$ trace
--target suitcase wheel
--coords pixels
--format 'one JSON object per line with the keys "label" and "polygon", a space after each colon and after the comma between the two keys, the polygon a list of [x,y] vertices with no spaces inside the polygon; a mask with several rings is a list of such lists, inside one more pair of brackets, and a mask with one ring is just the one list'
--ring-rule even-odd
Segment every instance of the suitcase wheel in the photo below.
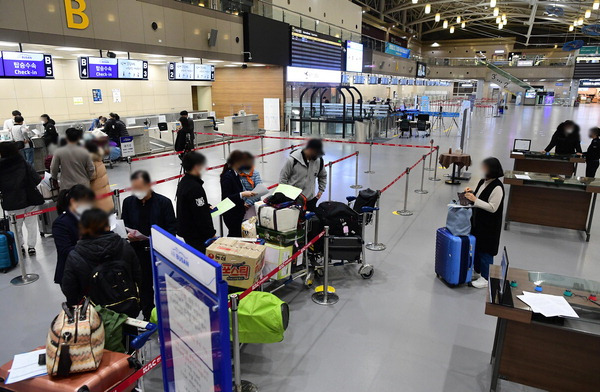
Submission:
{"label": "suitcase wheel", "polygon": [[374,274],[374,269],[371,265],[367,264],[361,266],[358,271],[360,275],[363,279],[371,279]]}
{"label": "suitcase wheel", "polygon": [[324,272],[322,268],[319,268],[315,269],[315,274],[320,278],[322,278],[324,276]]}

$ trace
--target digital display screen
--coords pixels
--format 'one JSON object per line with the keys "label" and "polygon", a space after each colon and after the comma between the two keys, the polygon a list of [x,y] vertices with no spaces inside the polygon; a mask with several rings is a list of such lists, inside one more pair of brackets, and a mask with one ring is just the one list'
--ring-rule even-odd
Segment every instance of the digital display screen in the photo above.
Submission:
{"label": "digital display screen", "polygon": [[365,76],[363,75],[355,75],[354,78],[354,84],[364,84],[365,82]]}
{"label": "digital display screen", "polygon": [[526,91],[525,94],[525,98],[532,99],[530,98],[535,98],[536,96],[536,92],[534,91]]}
{"label": "digital display screen", "polygon": [[214,65],[206,64],[178,63],[169,63],[169,72],[168,76],[169,80],[181,80],[204,81],[214,81]]}
{"label": "digital display screen", "polygon": [[319,83],[340,84],[342,75],[341,71],[296,67],[287,67],[287,82],[308,82]]}
{"label": "digital display screen", "polygon": [[346,41],[346,71],[355,72],[362,72],[363,68],[363,45],[352,41]]}
{"label": "digital display screen", "polygon": [[376,76],[369,76],[368,80],[368,84],[378,84],[379,80],[380,79]]}
{"label": "digital display screen", "polygon": [[426,64],[421,62],[417,62],[416,67],[416,77],[419,78],[425,78],[427,73],[427,68]]}
{"label": "digital display screen", "polygon": [[52,57],[49,55],[38,53],[10,52],[5,51],[1,52],[2,60],[0,63],[0,76],[10,78],[53,78],[53,72]]}
{"label": "digital display screen", "polygon": [[341,71],[342,67],[343,49],[341,40],[337,38],[323,34],[295,27],[291,27],[291,66],[295,67],[312,68]]}
{"label": "digital display screen", "polygon": [[350,76],[347,74],[342,74],[342,84],[348,84],[350,81]]}
{"label": "digital display screen", "polygon": [[391,80],[391,84],[394,85],[398,85],[399,83],[399,79],[397,78],[392,78]]}
{"label": "digital display screen", "polygon": [[390,84],[390,80],[389,77],[384,77],[380,78],[380,79],[379,83],[383,85],[388,85]]}
{"label": "digital display screen", "polygon": [[80,79],[118,79],[141,80],[148,80],[148,62],[141,60],[122,59],[110,58],[84,57],[79,57]]}

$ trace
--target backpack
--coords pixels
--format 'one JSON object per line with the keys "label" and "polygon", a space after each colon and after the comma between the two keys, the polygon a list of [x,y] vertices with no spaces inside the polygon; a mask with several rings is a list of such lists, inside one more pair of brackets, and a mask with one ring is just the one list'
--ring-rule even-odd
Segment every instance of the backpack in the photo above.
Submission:
{"label": "backpack", "polygon": [[138,288],[133,278],[129,265],[124,260],[114,260],[101,263],[92,270],[89,288],[89,296],[93,303],[109,309],[115,312],[129,315],[131,317],[137,317],[140,311],[140,297]]}
{"label": "backpack", "polygon": [[352,236],[356,235],[361,236],[361,227],[358,213],[344,203],[333,201],[324,201],[318,205],[315,211],[316,216],[318,217],[323,227],[329,226],[329,234],[333,236],[344,236],[348,235]]}
{"label": "backpack", "polygon": [[[318,173],[321,173],[324,167],[324,161],[322,157],[320,157],[320,167]],[[293,166],[291,167],[295,167],[295,166],[298,162],[298,160],[296,159],[293,160]],[[294,152],[293,150],[292,153]]]}
{"label": "backpack", "polygon": [[70,308],[65,301],[62,305],[62,310],[52,321],[47,337],[46,348],[46,363],[47,371],[50,376],[66,376],[72,373],[91,371],[97,369],[102,361],[105,338],[104,326],[101,318],[94,308],[87,297],[83,304]]}

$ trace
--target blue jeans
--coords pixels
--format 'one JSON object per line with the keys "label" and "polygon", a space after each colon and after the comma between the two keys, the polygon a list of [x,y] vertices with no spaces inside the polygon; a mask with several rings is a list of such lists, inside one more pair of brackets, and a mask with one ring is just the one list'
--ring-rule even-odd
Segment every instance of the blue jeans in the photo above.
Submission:
{"label": "blue jeans", "polygon": [[20,151],[26,162],[30,164],[33,168],[34,164],[34,149],[32,148],[25,148],[21,150]]}
{"label": "blue jeans", "polygon": [[489,266],[493,264],[493,259],[494,257],[490,254],[476,251],[474,261],[474,266],[475,272],[480,273],[482,277],[489,280]]}

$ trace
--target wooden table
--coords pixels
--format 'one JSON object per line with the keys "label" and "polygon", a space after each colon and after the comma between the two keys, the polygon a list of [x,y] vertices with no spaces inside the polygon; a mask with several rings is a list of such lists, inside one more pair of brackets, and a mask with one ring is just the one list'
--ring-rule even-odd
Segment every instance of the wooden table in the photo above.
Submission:
{"label": "wooden table", "polygon": [[442,167],[447,168],[452,164],[452,173],[450,179],[445,181],[446,184],[456,185],[462,183],[457,179],[456,174],[457,167],[460,174],[460,169],[464,167],[469,168],[472,163],[470,154],[456,153],[441,153],[439,157],[439,162]]}
{"label": "wooden table", "polygon": [[528,152],[524,153],[512,151],[510,156],[514,161],[513,170],[563,175],[570,176],[576,174],[577,166],[578,163],[585,163],[585,158],[576,155],[568,156],[552,154],[548,155],[539,153]]}
{"label": "wooden table", "polygon": [[510,222],[519,222],[554,227],[584,231],[586,239],[589,243],[592,222],[595,206],[597,193],[600,192],[600,179],[580,177],[556,176],[544,173],[510,171],[505,173],[504,183],[511,185],[508,198],[504,229],[508,230]]}
{"label": "wooden table", "polygon": [[[499,378],[553,392],[590,392],[600,390],[600,372],[598,368],[598,360],[600,353],[600,307],[580,297],[565,297],[579,315],[580,319],[546,318],[532,312],[530,308],[516,297],[524,291],[534,292],[536,286],[531,280],[543,280],[541,284],[544,294],[563,295],[565,289],[570,289],[575,295],[588,296],[592,290],[584,291],[592,287],[597,291],[600,283],[554,275],[548,280],[544,280],[544,276],[552,274],[534,273],[520,269],[510,268],[507,279],[517,281],[518,287],[512,289],[514,307],[508,307],[491,303],[488,292],[485,309],[485,314],[498,318],[491,358],[493,368],[490,392],[495,392]],[[490,277],[500,278],[500,265],[491,265]],[[560,282],[562,278],[566,278],[564,282],[553,285],[553,281]],[[583,288],[578,290],[573,287]]]}

